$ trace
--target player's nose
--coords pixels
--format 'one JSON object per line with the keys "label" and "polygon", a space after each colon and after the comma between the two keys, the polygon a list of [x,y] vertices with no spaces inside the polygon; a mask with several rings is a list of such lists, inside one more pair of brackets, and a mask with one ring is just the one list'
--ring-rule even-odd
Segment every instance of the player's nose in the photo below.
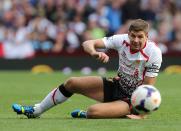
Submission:
{"label": "player's nose", "polygon": [[134,42],[137,43],[139,42],[139,38],[137,37],[135,37]]}

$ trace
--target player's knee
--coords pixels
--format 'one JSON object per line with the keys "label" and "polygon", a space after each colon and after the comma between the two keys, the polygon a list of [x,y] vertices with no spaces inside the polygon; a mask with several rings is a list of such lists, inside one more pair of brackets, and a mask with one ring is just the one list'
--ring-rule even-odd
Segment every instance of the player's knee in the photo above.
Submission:
{"label": "player's knee", "polygon": [[75,87],[76,81],[76,77],[70,77],[69,80],[68,78],[64,84],[65,88],[69,90],[73,90],[73,87]]}
{"label": "player's knee", "polygon": [[90,106],[87,111],[87,118],[98,118],[102,115],[100,114],[101,112],[95,107],[97,106],[92,105],[94,106]]}

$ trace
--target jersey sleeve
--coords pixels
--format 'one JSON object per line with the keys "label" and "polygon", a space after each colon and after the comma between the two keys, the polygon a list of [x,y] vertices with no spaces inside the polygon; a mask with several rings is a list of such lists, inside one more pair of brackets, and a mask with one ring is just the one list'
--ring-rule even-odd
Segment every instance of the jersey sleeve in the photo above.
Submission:
{"label": "jersey sleeve", "polygon": [[127,34],[123,34],[121,35],[114,35],[109,37],[105,37],[102,39],[104,43],[106,48],[110,49],[114,49],[117,50],[122,47],[124,39],[125,40],[127,36]]}
{"label": "jersey sleeve", "polygon": [[151,77],[155,77],[158,76],[159,71],[161,66],[162,60],[162,54],[160,50],[158,49],[159,50],[154,50],[151,55],[151,56],[146,65],[146,71],[145,76]]}

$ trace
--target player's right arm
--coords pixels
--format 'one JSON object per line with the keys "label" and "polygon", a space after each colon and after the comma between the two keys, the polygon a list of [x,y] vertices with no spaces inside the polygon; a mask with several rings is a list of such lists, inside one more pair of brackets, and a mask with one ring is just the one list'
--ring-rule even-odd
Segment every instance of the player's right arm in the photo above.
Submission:
{"label": "player's right arm", "polygon": [[109,61],[109,57],[106,53],[98,51],[95,49],[102,48],[106,48],[104,43],[102,39],[98,39],[94,40],[90,40],[83,42],[82,46],[83,46],[84,51],[86,52],[97,59],[103,62],[103,63],[107,63]]}

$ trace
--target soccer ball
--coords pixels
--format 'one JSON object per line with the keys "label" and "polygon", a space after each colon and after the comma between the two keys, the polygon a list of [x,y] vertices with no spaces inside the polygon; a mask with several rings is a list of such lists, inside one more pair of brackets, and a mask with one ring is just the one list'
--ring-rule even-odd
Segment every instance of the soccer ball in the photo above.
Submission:
{"label": "soccer ball", "polygon": [[134,111],[135,110],[137,113],[141,114],[145,114],[149,113],[158,109],[161,103],[161,96],[159,90],[154,87],[155,86],[149,85],[142,85],[138,87],[133,93],[131,97],[131,103]]}

